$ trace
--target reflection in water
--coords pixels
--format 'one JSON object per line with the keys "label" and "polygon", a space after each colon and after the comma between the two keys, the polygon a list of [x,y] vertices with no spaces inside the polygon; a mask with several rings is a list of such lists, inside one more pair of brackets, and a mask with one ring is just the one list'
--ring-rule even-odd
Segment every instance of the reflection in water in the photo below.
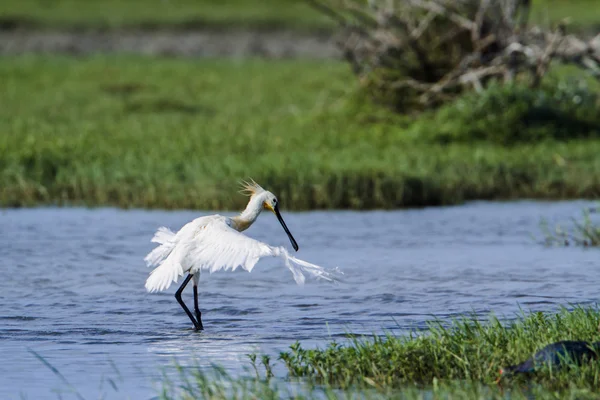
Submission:
{"label": "reflection in water", "polygon": [[[597,251],[574,248],[544,248],[529,237],[540,232],[538,226],[541,216],[563,220],[580,215],[581,208],[591,203],[579,202],[551,203],[520,202],[516,203],[473,203],[466,206],[390,212],[332,212],[286,213],[286,221],[300,243],[300,258],[328,267],[339,266],[345,275],[339,285],[309,280],[303,288],[296,285],[289,271],[276,260],[263,260],[251,274],[243,271],[202,275],[200,286],[200,305],[206,330],[200,333],[193,332],[190,322],[173,298],[174,288],[165,293],[147,295],[143,286],[148,273],[142,259],[153,246],[149,241],[156,228],[162,225],[177,229],[202,212],[127,211],[110,209],[25,209],[0,211],[0,256],[3,272],[0,282],[0,348],[5,362],[0,364],[0,398],[37,398],[55,388],[68,391],[64,383],[27,350],[32,349],[60,371],[84,397],[152,398],[160,387],[161,373],[174,374],[173,362],[184,366],[220,364],[236,374],[249,367],[246,354],[258,351],[275,355],[298,339],[308,346],[323,345],[333,337],[340,341],[348,333],[367,334],[391,331],[398,334],[426,327],[426,321],[434,317],[447,318],[473,311],[483,316],[493,310],[499,316],[513,317],[521,308],[547,311],[568,303],[591,303],[598,297]],[[260,218],[247,234],[270,244],[290,246],[274,218]],[[191,302],[191,290],[183,295]],[[109,379],[118,387],[117,395]]]}
{"label": "reflection in water", "polygon": [[[256,344],[245,340],[240,341],[237,337],[229,335],[211,335],[201,338],[194,332],[193,337],[183,338],[175,338],[171,340],[159,341],[149,344],[147,350],[150,353],[159,357],[174,360],[181,365],[198,365],[208,367],[213,363],[217,363],[223,365],[246,367],[247,361],[248,360],[246,355],[261,350]],[[193,360],[187,356],[194,355]]]}

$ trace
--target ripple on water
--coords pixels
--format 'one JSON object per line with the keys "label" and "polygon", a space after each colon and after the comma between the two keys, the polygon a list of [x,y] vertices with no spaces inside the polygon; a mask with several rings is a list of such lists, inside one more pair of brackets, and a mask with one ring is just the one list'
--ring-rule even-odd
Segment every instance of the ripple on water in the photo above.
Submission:
{"label": "ripple on water", "polygon": [[[248,366],[246,354],[258,351],[276,354],[299,339],[309,346],[322,346],[334,339],[341,341],[353,335],[398,334],[425,329],[432,318],[448,321],[471,312],[485,320],[489,312],[512,319],[521,309],[548,310],[569,303],[592,303],[598,298],[597,252],[571,248],[545,248],[531,240],[530,233],[538,234],[540,217],[567,221],[590,202],[518,202],[514,203],[474,203],[463,206],[400,211],[286,213],[285,218],[301,247],[298,257],[329,267],[339,266],[345,274],[339,285],[310,281],[303,287],[296,286],[288,270],[275,260],[262,261],[253,272],[203,274],[200,283],[200,305],[206,330],[196,333],[173,297],[176,284],[163,294],[146,294],[143,285],[149,271],[142,257],[153,247],[149,240],[156,228],[163,225],[176,229],[202,213],[103,209],[29,209],[7,210],[0,215],[0,239],[11,244],[0,249],[3,260],[3,279],[0,283],[0,351],[7,362],[0,364],[0,398],[26,397],[37,398],[64,384],[27,350],[32,348],[69,380],[84,397],[98,397],[100,383],[106,378],[118,380],[118,397],[149,398],[158,392],[151,379],[161,379],[161,373],[173,374],[174,359],[184,366],[220,364],[237,374]],[[246,233],[274,245],[290,245],[275,218],[265,215]],[[191,306],[193,297],[188,289],[183,298]]]}

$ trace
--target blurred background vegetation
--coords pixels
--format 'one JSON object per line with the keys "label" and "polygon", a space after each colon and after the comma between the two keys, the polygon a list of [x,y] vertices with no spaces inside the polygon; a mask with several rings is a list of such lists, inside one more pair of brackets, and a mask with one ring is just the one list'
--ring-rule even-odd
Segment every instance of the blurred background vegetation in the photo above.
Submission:
{"label": "blurred background vegetation", "polygon": [[96,29],[143,28],[153,29],[158,28],[213,28],[296,29],[331,28],[335,27],[328,18],[315,10],[302,0],[172,0],[25,0],[14,2],[1,2],[0,7],[0,14],[3,20],[16,26],[21,25],[28,27]]}
{"label": "blurred background vegetation", "polygon": [[[233,31],[245,33],[266,32],[274,41],[284,36],[292,48],[308,36],[317,42],[334,43],[339,25],[303,0],[24,0],[0,2],[0,87],[0,205],[77,204],[134,207],[225,209],[240,208],[246,199],[236,194],[238,180],[251,177],[278,194],[287,209],[345,208],[362,209],[454,204],[475,199],[553,198],[595,198],[600,191],[600,118],[597,79],[578,67],[551,65],[541,84],[535,87],[522,82],[489,82],[482,91],[469,90],[436,107],[398,109],[374,98],[368,79],[353,74],[351,66],[340,57],[304,56],[269,57],[259,54],[213,58],[190,55],[148,55],[141,51],[112,49],[101,54],[57,54],[43,47],[18,52],[19,41],[41,31],[41,44],[55,33],[78,36],[81,41],[103,40],[92,34],[105,31],[117,36],[133,32],[141,38],[158,31],[175,35],[206,31],[219,47],[219,35]],[[593,0],[533,0],[530,16],[531,23],[552,27],[569,16],[568,32],[590,40],[600,28],[600,9]]]}
{"label": "blurred background vegetation", "polygon": [[[312,28],[336,29],[333,21],[304,0],[124,0],[20,0],[0,2],[0,19],[5,27],[22,25],[28,27],[97,29],[102,28],[110,29],[130,27],[166,28],[202,28],[206,27],[294,29]],[[600,25],[600,11],[595,0],[533,0],[531,17],[535,23],[556,22],[565,18],[571,18],[573,26],[578,29],[595,31]]]}

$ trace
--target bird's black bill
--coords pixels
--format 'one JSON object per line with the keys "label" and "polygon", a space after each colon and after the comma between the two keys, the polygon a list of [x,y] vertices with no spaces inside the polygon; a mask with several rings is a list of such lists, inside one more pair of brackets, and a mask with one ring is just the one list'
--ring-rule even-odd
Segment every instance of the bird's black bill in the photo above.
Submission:
{"label": "bird's black bill", "polygon": [[298,245],[296,241],[287,227],[281,215],[277,206],[274,209],[276,215],[280,223],[288,236],[295,251],[298,251]]}

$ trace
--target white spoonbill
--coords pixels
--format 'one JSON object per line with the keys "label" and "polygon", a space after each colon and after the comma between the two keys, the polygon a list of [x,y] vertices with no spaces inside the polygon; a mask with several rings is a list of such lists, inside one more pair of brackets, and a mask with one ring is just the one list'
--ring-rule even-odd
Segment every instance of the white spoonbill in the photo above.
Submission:
{"label": "white spoonbill", "polygon": [[[244,184],[244,191],[251,196],[248,205],[240,215],[232,217],[217,215],[200,217],[186,224],[176,233],[164,227],[159,228],[151,241],[160,244],[145,257],[147,265],[156,267],[150,274],[145,285],[148,292],[162,291],[166,289],[182,275],[189,273],[176,293],[175,297],[194,325],[196,330],[202,330],[201,313],[198,306],[198,284],[201,271],[235,270],[239,266],[250,272],[262,257],[281,257],[286,265],[291,271],[297,284],[304,284],[304,272],[316,277],[333,280],[330,274],[321,267],[304,261],[291,256],[284,247],[273,247],[240,233],[251,226],[263,209],[270,210],[275,214],[289,238],[294,249],[298,251],[298,245],[286,225],[280,213],[276,196],[253,182]],[[182,300],[181,295],[184,289],[192,278],[196,319]]]}

